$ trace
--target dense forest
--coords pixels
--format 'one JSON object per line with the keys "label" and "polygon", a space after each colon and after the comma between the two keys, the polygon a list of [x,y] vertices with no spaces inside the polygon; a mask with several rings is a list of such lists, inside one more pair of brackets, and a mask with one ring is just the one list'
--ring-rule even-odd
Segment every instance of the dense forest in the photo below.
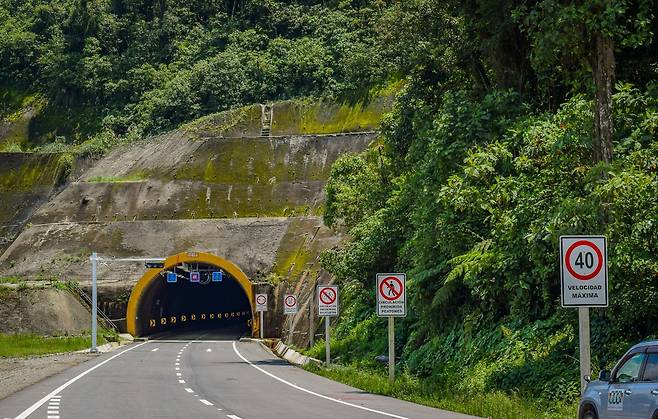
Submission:
{"label": "dense forest", "polygon": [[609,239],[611,307],[592,310],[593,366],[610,366],[630,344],[658,334],[658,123],[658,5],[649,0],[405,0],[186,0],[0,0],[0,72],[3,115],[32,99],[44,109],[34,128],[58,125],[58,133],[18,148],[48,150],[85,145],[77,150],[101,150],[114,143],[160,132],[209,113],[255,102],[307,96],[366,100],[371,89],[403,82],[393,111],[382,122],[382,137],[366,153],[342,157],[332,168],[324,217],[327,225],[347,231],[352,240],[322,256],[323,266],[337,277],[342,287],[342,313],[336,324],[335,352],[341,363],[379,370],[373,357],[386,353],[385,323],[373,313],[375,272],[406,271],[409,277],[410,315],[399,323],[396,343],[402,370],[441,389],[465,395],[494,391],[540,398],[548,411],[554,403],[574,401],[579,393],[577,310],[559,308],[558,237],[563,234],[605,234]]}

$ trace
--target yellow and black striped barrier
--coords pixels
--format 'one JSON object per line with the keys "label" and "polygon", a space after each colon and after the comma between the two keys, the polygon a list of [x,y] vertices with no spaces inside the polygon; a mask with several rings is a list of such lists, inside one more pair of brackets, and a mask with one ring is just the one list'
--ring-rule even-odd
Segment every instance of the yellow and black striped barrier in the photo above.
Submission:
{"label": "yellow and black striped barrier", "polygon": [[168,324],[172,325],[176,325],[178,322],[183,323],[190,321],[219,320],[233,318],[249,317],[248,321],[251,322],[250,313],[247,311],[230,311],[232,312],[204,313],[191,313],[172,316],[161,317],[158,319],[149,319],[149,327],[153,328],[159,325],[164,326]]}

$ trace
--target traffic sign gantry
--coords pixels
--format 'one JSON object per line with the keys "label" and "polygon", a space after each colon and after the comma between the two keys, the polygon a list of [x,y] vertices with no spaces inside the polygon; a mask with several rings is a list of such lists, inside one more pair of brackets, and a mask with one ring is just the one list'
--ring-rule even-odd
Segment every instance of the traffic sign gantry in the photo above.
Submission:
{"label": "traffic sign gantry", "polygon": [[333,317],[338,316],[338,286],[319,286],[318,289],[318,316]]}
{"label": "traffic sign gantry", "polygon": [[607,243],[604,236],[561,236],[560,241],[561,283],[562,287],[561,300],[563,307],[608,307],[608,301]]}
{"label": "traffic sign gantry", "polygon": [[376,287],[378,316],[383,317],[402,317],[406,316],[406,274],[402,273],[379,273],[377,276]]}
{"label": "traffic sign gantry", "polygon": [[291,294],[288,294],[284,296],[284,314],[296,314],[298,310],[297,304],[297,300],[296,296]]}

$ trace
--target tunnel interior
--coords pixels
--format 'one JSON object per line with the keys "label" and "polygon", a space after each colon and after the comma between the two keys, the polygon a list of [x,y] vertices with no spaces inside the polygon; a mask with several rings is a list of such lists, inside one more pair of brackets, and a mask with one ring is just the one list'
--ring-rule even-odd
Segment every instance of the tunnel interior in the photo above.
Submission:
{"label": "tunnel interior", "polygon": [[252,311],[249,298],[240,283],[230,274],[219,267],[204,263],[182,263],[171,268],[162,270],[144,291],[137,306],[136,329],[139,336],[174,336],[178,334],[193,333],[198,336],[223,337],[235,337],[251,335]]}

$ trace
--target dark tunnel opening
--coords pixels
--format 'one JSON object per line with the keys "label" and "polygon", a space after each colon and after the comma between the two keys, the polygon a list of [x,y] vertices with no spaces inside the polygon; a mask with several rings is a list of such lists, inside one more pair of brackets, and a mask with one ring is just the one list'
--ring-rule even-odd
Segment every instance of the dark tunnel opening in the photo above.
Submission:
{"label": "dark tunnel opening", "polygon": [[240,283],[226,271],[211,265],[200,263],[183,263],[173,268],[162,271],[144,292],[137,310],[137,328],[139,335],[154,338],[174,338],[178,337],[215,339],[224,338],[232,339],[251,334],[252,314],[250,301]]}

